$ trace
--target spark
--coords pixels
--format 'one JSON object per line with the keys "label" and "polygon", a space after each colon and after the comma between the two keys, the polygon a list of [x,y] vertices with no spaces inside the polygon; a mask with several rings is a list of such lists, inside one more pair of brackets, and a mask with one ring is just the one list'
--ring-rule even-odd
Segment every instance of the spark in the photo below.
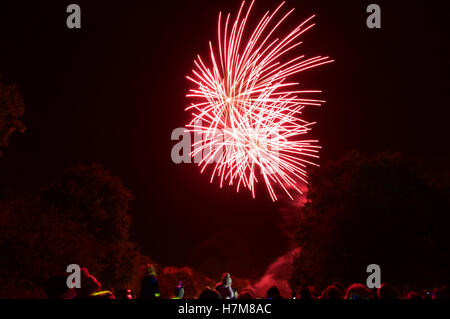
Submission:
{"label": "spark", "polygon": [[194,150],[191,155],[203,154],[200,164],[202,173],[208,165],[213,165],[210,182],[217,178],[222,189],[224,184],[235,186],[237,191],[244,187],[250,190],[255,198],[255,184],[262,180],[265,184],[272,200],[278,200],[275,185],[279,185],[292,200],[291,191],[301,193],[299,183],[307,183],[307,166],[315,165],[314,160],[318,158],[318,140],[300,138],[308,134],[313,124],[301,118],[302,110],[308,106],[319,106],[326,101],[311,98],[311,94],[322,93],[318,90],[297,90],[299,84],[291,79],[300,72],[333,62],[328,56],[318,56],[306,59],[304,55],[292,56],[292,52],[302,44],[300,37],[314,26],[312,22],[314,15],[302,22],[283,37],[274,37],[279,28],[292,13],[293,9],[281,15],[284,1],[272,12],[267,11],[251,31],[247,32],[247,24],[254,1],[246,9],[243,1],[233,23],[229,14],[224,18],[219,12],[217,31],[217,44],[209,43],[209,64],[197,54],[191,76],[186,76],[194,85],[186,96],[193,102],[186,110],[192,112],[192,119],[186,126],[187,130],[201,136],[201,140],[193,144]]}

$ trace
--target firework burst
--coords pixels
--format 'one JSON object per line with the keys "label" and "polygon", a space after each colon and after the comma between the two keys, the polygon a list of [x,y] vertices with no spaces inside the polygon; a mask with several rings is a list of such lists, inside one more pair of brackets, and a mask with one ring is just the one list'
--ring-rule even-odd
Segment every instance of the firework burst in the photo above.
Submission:
{"label": "firework burst", "polygon": [[215,47],[210,41],[210,60],[207,64],[199,55],[195,60],[192,75],[187,77],[194,85],[187,96],[193,102],[186,110],[192,111],[193,119],[187,126],[187,130],[201,136],[201,140],[193,144],[194,150],[190,156],[203,155],[200,164],[202,173],[208,165],[212,165],[211,184],[216,176],[220,181],[220,188],[225,183],[236,186],[237,192],[242,187],[249,189],[254,197],[255,193],[255,184],[259,180],[263,180],[273,201],[278,200],[273,186],[278,185],[292,198],[291,191],[301,192],[299,185],[301,181],[306,182],[308,165],[315,165],[312,160],[318,157],[318,146],[316,140],[300,139],[310,131],[312,124],[300,118],[302,110],[305,106],[320,105],[325,102],[311,98],[311,94],[322,92],[317,90],[297,90],[298,83],[289,79],[302,71],[332,62],[329,58],[320,56],[306,59],[304,55],[287,58],[302,43],[300,39],[303,33],[315,26],[312,22],[313,16],[304,21],[283,37],[274,37],[279,27],[294,10],[281,14],[284,3],[280,4],[273,12],[267,12],[250,32],[245,31],[253,1],[245,11],[245,2],[243,2],[234,21],[230,22],[230,13],[224,20],[220,12],[218,20],[218,41]]}

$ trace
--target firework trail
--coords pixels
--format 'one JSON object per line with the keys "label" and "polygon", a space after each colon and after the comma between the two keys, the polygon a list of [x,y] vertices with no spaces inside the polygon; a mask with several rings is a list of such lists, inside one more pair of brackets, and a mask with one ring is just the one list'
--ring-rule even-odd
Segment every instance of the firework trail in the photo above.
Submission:
{"label": "firework trail", "polygon": [[201,140],[193,143],[194,150],[191,155],[203,154],[200,164],[202,173],[208,165],[212,165],[211,184],[216,176],[220,181],[220,188],[225,183],[236,186],[237,192],[242,187],[248,188],[255,197],[255,183],[262,178],[273,201],[278,199],[273,185],[279,185],[292,200],[292,191],[301,193],[298,182],[306,182],[308,164],[315,165],[310,159],[319,158],[317,140],[299,139],[310,131],[312,124],[300,118],[302,109],[306,106],[319,105],[325,102],[310,98],[311,94],[322,92],[317,90],[297,90],[298,83],[291,81],[292,76],[308,69],[332,62],[329,58],[320,56],[306,59],[304,55],[287,58],[285,57],[301,44],[300,36],[313,27],[312,16],[296,27],[284,37],[279,38],[275,37],[276,31],[291,13],[293,9],[281,16],[282,2],[272,13],[268,11],[248,34],[246,27],[254,1],[244,10],[245,4],[244,0],[233,23],[229,13],[224,20],[220,12],[218,20],[218,41],[216,46],[209,42],[210,60],[207,64],[199,55],[195,60],[192,75],[187,77],[194,85],[187,96],[192,102],[188,108],[194,119],[186,126],[187,130],[201,136]]}

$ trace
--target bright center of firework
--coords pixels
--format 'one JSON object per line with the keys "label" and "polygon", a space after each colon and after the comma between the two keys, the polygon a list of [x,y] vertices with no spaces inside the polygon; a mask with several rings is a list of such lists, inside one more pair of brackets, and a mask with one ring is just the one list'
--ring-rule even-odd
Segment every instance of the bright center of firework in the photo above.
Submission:
{"label": "bright center of firework", "polygon": [[[294,190],[301,193],[298,183],[306,181],[306,166],[313,163],[307,158],[318,158],[318,146],[315,140],[299,138],[309,132],[311,124],[300,118],[302,109],[306,106],[321,105],[324,101],[317,100],[304,96],[321,91],[296,89],[297,81],[289,80],[295,75],[303,71],[331,62],[328,58],[319,56],[307,59],[302,55],[292,58],[291,52],[301,44],[300,36],[314,25],[310,23],[312,17],[297,26],[284,37],[275,36],[278,27],[291,14],[292,10],[278,18],[283,3],[271,13],[267,12],[250,32],[246,31],[247,20],[254,2],[252,2],[244,14],[244,1],[233,23],[228,13],[224,24],[220,13],[218,23],[218,40],[215,46],[210,42],[210,63],[205,63],[199,55],[194,62],[195,66],[192,76],[187,78],[195,84],[187,96],[196,100],[186,109],[192,111],[193,120],[186,126],[189,130],[202,136],[201,148],[215,150],[208,153],[199,164],[203,171],[208,164],[215,163],[212,167],[211,182],[218,177],[222,188],[224,182],[236,186],[237,192],[241,187],[248,188],[255,197],[255,184],[262,178],[272,199],[277,200],[275,185],[281,188],[292,198],[290,191]],[[291,58],[286,58],[288,53]]]}

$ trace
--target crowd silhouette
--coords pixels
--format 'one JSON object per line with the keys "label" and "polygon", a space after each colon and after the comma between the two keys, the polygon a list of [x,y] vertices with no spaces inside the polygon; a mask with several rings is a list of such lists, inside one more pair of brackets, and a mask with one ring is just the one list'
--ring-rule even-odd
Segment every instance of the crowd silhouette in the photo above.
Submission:
{"label": "crowd silhouette", "polygon": [[[67,276],[55,276],[48,279],[45,289],[48,299],[157,299],[161,298],[155,266],[147,265],[141,280],[140,292],[137,296],[132,289],[125,288],[114,291],[103,289],[101,283],[85,268],[81,268],[81,288],[68,288],[67,281]],[[338,282],[334,282],[318,294],[312,287],[302,287],[297,291],[293,291],[289,298],[306,300],[319,299],[335,299],[371,300],[382,299],[410,299],[414,300],[433,299],[450,299],[450,290],[445,286],[438,288],[412,291],[402,294],[393,286],[384,282],[379,288],[371,289],[364,285],[359,283],[352,284],[346,288]],[[232,287],[232,281],[231,274],[226,273],[215,288],[206,287],[198,294],[197,299],[209,300],[207,299],[284,299],[288,296],[282,296],[278,287],[274,285],[268,289],[265,296],[257,296],[252,288],[245,288],[239,291]],[[178,285],[174,287],[172,299],[184,299],[184,287],[181,280]]]}

